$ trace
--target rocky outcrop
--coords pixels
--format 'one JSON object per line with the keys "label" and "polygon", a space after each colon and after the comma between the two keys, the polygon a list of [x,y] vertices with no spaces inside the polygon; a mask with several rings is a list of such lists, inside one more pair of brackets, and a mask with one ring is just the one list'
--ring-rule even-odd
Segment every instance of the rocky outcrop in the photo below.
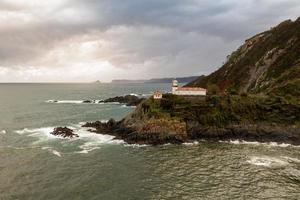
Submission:
{"label": "rocky outcrop", "polygon": [[[279,120],[278,124],[267,120],[273,120],[275,116],[274,113],[276,108],[272,103],[270,108],[272,112],[270,118],[266,118],[268,114],[267,111],[264,111],[264,120],[256,117],[257,115],[254,111],[260,107],[256,106],[247,108],[245,103],[240,113],[236,112],[242,108],[235,108],[228,105],[225,106],[224,102],[216,104],[212,104],[210,98],[201,100],[197,99],[192,100],[188,98],[187,102],[168,95],[164,95],[164,100],[160,102],[152,99],[148,99],[137,107],[134,112],[130,114],[121,121],[116,121],[112,119],[105,123],[100,122],[86,123],[83,127],[92,127],[91,131],[101,134],[107,134],[116,136],[116,139],[121,139],[130,144],[151,144],[155,145],[169,143],[178,144],[191,141],[204,139],[217,141],[236,140],[285,143],[296,145],[300,145],[300,126],[297,115],[284,123]],[[243,105],[244,101],[249,101],[249,99],[239,99],[235,100]],[[219,115],[217,112],[218,104],[222,105]],[[226,116],[229,117],[224,123],[216,123],[220,120],[226,120]],[[284,116],[294,115],[297,112],[288,114],[286,111]],[[229,98],[231,104],[235,103],[233,99]],[[244,115],[249,111],[255,113],[251,114]],[[198,106],[191,104],[193,100]],[[175,107],[168,108],[171,104]],[[198,105],[202,101],[203,106]],[[291,107],[286,107],[291,111]],[[180,107],[176,104],[179,103]],[[185,105],[188,107],[183,107]]]}
{"label": "rocky outcrop", "polygon": [[109,103],[116,102],[124,104],[126,104],[126,106],[136,106],[144,100],[145,100],[144,98],[140,98],[136,96],[132,95],[127,95],[123,96],[118,96],[110,98],[107,99],[102,102],[107,103]]}
{"label": "rocky outcrop", "polygon": [[298,126],[283,126],[264,124],[248,124],[246,125],[229,125],[225,127],[219,128],[221,127],[214,127],[192,126],[188,126],[188,137],[193,140],[202,139],[219,141],[240,140],[251,142],[264,142],[262,143],[275,142],[280,144],[282,143],[296,145],[300,145],[300,130]]}
{"label": "rocky outcrop", "polygon": [[95,133],[112,135],[116,137],[115,139],[121,139],[130,144],[149,144],[156,145],[170,143],[175,144],[179,144],[184,142],[188,140],[184,123],[180,124],[180,123],[169,122],[166,125],[166,121],[159,121],[151,120],[151,122],[139,122],[142,124],[137,124],[137,126],[130,126],[125,123],[124,124],[124,120],[116,122],[116,121],[112,119],[105,123],[99,121],[86,123],[83,127],[95,128],[90,130],[90,131]]}
{"label": "rocky outcrop", "polygon": [[255,141],[267,143],[268,142],[275,142],[280,144],[282,143],[296,145],[300,145],[300,127],[296,126],[292,127],[272,125],[231,125],[224,127],[207,127],[193,124],[193,122],[179,122],[181,123],[168,122],[161,120],[151,120],[151,122],[146,122],[139,124],[139,128],[129,127],[122,121],[117,122],[112,120],[106,123],[100,122],[86,123],[83,127],[92,127],[96,130],[90,130],[96,133],[112,135],[116,136],[116,139],[121,139],[130,144],[149,144],[156,145],[170,143],[175,144],[179,144],[192,141],[206,139],[204,140],[223,141],[237,140],[253,142]]}
{"label": "rocky outcrop", "polygon": [[53,132],[49,133],[56,136],[60,136],[64,138],[67,138],[80,137],[76,134],[75,134],[73,130],[66,127],[56,127],[58,128],[54,128]]}
{"label": "rocky outcrop", "polygon": [[143,104],[139,104],[135,111],[120,121],[116,121],[112,119],[105,123],[99,121],[90,123],[86,123],[83,127],[88,127],[95,128],[90,131],[101,134],[107,134],[116,136],[116,139],[122,139],[126,142],[130,144],[150,144],[155,145],[169,143],[177,144],[182,143],[188,141],[186,129],[186,124],[180,120],[169,118],[162,118],[158,117],[154,118],[147,115],[147,110]]}

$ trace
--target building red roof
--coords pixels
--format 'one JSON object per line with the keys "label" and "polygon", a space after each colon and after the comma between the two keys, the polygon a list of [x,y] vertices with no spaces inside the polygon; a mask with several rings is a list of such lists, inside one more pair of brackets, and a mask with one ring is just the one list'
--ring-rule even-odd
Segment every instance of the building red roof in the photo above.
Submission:
{"label": "building red roof", "polygon": [[179,88],[175,91],[206,91],[206,89],[198,87],[177,87]]}

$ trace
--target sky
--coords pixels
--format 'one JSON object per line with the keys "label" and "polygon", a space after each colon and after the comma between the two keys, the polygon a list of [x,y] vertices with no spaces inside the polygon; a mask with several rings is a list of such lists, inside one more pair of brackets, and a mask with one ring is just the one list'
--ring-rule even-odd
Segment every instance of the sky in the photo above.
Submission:
{"label": "sky", "polygon": [[294,0],[143,0],[53,0],[49,1],[33,0],[0,0],[0,82],[89,82],[97,80],[107,82],[113,79],[139,79],[165,77],[180,77],[184,76],[208,74],[221,67],[227,56],[236,49],[248,38],[258,33],[269,29],[284,20],[289,19],[295,20],[300,15],[300,0]]}

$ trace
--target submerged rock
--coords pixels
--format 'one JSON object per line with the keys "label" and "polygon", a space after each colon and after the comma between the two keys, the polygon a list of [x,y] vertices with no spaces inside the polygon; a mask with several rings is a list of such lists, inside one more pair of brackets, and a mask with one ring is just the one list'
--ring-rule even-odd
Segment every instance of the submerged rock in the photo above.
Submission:
{"label": "submerged rock", "polygon": [[60,136],[65,138],[68,137],[68,138],[79,137],[76,133],[75,135],[73,130],[66,127],[56,127],[58,128],[54,128],[53,132],[49,133],[56,136]]}

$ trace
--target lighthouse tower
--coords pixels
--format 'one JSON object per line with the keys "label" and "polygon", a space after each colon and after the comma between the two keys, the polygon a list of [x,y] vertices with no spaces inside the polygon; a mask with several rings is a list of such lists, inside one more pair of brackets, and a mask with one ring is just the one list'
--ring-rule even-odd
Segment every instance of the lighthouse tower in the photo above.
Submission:
{"label": "lighthouse tower", "polygon": [[175,78],[172,82],[172,93],[174,94],[178,88],[178,82]]}

